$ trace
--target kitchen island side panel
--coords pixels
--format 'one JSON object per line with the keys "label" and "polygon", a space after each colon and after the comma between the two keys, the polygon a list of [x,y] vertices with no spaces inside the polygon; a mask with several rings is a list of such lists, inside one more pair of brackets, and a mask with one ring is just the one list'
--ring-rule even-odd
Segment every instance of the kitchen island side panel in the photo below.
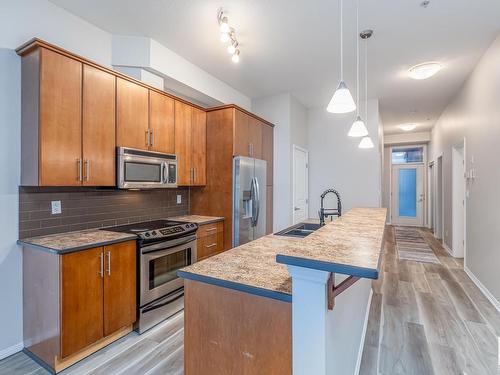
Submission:
{"label": "kitchen island side panel", "polygon": [[264,369],[274,375],[292,375],[292,338],[291,303],[254,295],[201,282],[185,279],[184,341],[184,363],[186,375],[213,375],[242,373],[260,375]]}

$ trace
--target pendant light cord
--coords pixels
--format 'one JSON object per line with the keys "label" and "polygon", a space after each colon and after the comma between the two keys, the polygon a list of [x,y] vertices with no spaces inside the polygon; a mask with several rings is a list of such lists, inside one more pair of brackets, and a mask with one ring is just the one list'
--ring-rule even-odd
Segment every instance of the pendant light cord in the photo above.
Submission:
{"label": "pendant light cord", "polygon": [[341,81],[343,81],[343,0],[340,0],[340,35],[341,39],[340,43],[341,51]]}
{"label": "pendant light cord", "polygon": [[368,64],[367,63],[368,59],[367,48],[368,39],[366,39],[365,42],[365,123],[368,124],[368,115],[367,117],[368,109],[367,111],[368,103],[368,81],[367,68]]}
{"label": "pendant light cord", "polygon": [[359,0],[357,0],[356,3],[356,50],[357,48],[356,57],[356,82],[357,86],[356,90],[357,98],[357,107],[356,105],[357,112],[357,116],[359,116],[359,105],[360,99],[359,86],[360,88],[359,81],[359,37],[358,33],[359,27]]}

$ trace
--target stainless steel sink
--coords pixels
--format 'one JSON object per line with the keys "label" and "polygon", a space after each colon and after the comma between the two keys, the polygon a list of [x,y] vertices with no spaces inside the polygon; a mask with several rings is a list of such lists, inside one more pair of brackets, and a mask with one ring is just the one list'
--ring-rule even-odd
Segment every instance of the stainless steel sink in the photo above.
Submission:
{"label": "stainless steel sink", "polygon": [[300,223],[285,229],[279,232],[275,233],[275,235],[295,237],[299,237],[302,238],[307,236],[315,231],[321,227],[320,224],[312,223]]}

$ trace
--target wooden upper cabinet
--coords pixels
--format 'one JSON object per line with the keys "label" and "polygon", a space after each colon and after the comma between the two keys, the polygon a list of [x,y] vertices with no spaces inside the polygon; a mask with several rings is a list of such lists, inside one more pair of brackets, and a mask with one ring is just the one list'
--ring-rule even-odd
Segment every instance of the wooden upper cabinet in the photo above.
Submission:
{"label": "wooden upper cabinet", "polygon": [[115,76],[99,69],[90,66],[85,64],[83,67],[83,96],[82,141],[83,148],[82,152],[83,160],[83,186],[114,186],[116,182],[115,175]]}
{"label": "wooden upper cabinet", "polygon": [[150,103],[149,114],[149,126],[151,134],[150,146],[150,150],[165,153],[175,153],[175,132],[174,109],[174,99],[154,91],[150,91],[149,96]]}
{"label": "wooden upper cabinet", "polygon": [[104,247],[104,336],[108,336],[122,328],[129,326],[136,321],[136,245],[135,241],[129,241]]}
{"label": "wooden upper cabinet", "polygon": [[61,343],[61,357],[66,357],[92,344],[103,337],[103,283],[101,274],[102,266],[102,247],[62,255],[60,263],[61,275],[60,295]]}
{"label": "wooden upper cabinet", "polygon": [[249,116],[249,122],[248,129],[250,148],[251,152],[251,156],[258,159],[262,159],[262,141],[263,143],[262,134],[262,127],[264,126],[261,121],[253,117]]}
{"label": "wooden upper cabinet", "polygon": [[178,176],[177,183],[180,186],[189,186],[192,181],[191,139],[192,111],[192,107],[184,103],[175,100],[175,153],[177,157]]}
{"label": "wooden upper cabinet", "polygon": [[234,155],[250,157],[251,155],[250,149],[249,132],[249,116],[235,108],[234,113],[234,122],[233,143]]}
{"label": "wooden upper cabinet", "polygon": [[206,123],[207,119],[206,112],[196,108],[192,108],[191,141],[191,147],[193,176],[192,186],[202,186],[206,185],[206,130],[207,132]]}
{"label": "wooden upper cabinet", "polygon": [[266,124],[262,123],[261,125],[262,133],[262,155],[261,159],[266,160],[267,162],[267,185],[269,186],[273,185],[273,138],[274,128]]}
{"label": "wooden upper cabinet", "polygon": [[[80,175],[81,171],[81,119],[82,111],[81,107],[82,99],[82,63],[47,49],[41,48],[40,53],[39,126],[38,130],[39,154],[38,165],[32,167],[38,169],[39,179],[38,184],[42,186],[76,186],[81,185]],[[23,82],[23,91],[25,87],[29,82]],[[30,115],[23,112],[23,116]]]}
{"label": "wooden upper cabinet", "polygon": [[117,146],[128,147],[147,150],[149,147],[149,90],[141,85],[131,82],[121,78],[117,78],[117,136]]}

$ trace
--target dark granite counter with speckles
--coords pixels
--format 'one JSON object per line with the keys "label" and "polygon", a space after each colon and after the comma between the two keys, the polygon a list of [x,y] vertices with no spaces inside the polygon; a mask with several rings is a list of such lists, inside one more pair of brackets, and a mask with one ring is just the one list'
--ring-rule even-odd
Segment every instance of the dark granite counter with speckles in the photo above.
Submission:
{"label": "dark granite counter with speckles", "polygon": [[293,265],[368,278],[377,279],[386,218],[386,208],[355,208],[311,234],[305,238],[297,238],[273,235],[263,237],[182,269],[179,273],[181,277],[286,301],[291,301],[291,280],[286,265]]}
{"label": "dark granite counter with speckles", "polygon": [[18,241],[19,245],[28,246],[52,252],[58,254],[62,254],[117,243],[137,239],[137,235],[126,233],[120,233],[97,229],[78,231],[22,239]]}

